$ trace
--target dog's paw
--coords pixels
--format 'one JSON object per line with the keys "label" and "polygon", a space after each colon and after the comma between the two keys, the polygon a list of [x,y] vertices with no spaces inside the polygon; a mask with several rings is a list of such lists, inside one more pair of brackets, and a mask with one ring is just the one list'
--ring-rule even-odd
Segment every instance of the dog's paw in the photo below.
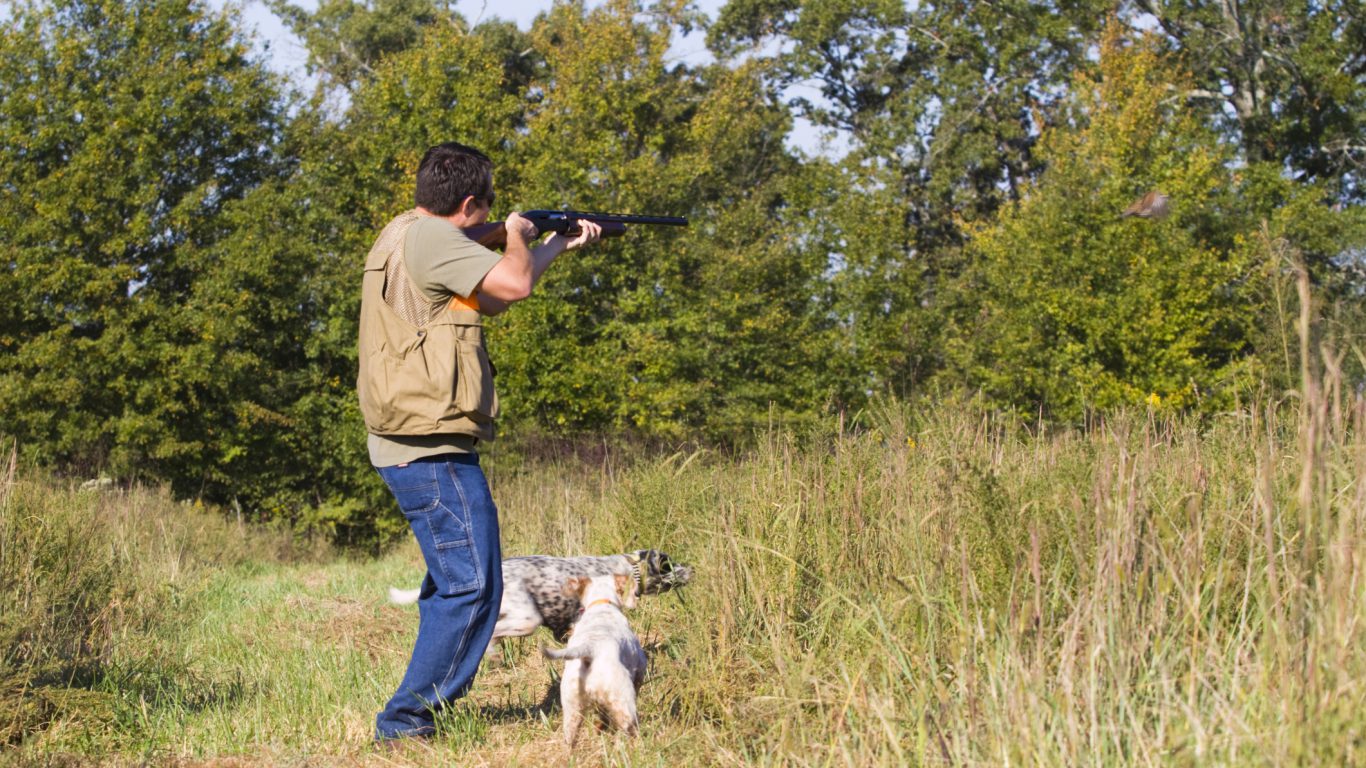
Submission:
{"label": "dog's paw", "polygon": [[389,599],[391,603],[401,605],[413,604],[418,601],[420,594],[420,589],[403,590],[393,587],[389,587]]}

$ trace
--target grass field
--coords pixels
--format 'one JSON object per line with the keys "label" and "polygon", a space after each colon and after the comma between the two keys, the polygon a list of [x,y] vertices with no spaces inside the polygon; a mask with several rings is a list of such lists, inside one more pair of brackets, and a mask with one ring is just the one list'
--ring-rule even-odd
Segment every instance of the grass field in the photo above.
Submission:
{"label": "grass field", "polygon": [[11,711],[0,761],[17,764],[330,765],[1366,765],[1366,590],[1362,559],[1366,509],[1366,403],[1329,386],[1313,389],[1300,407],[1258,408],[1195,422],[1163,420],[1148,414],[1111,415],[1086,429],[1051,431],[947,409],[888,406],[863,417],[861,427],[796,435],[777,429],[741,456],[699,451],[638,460],[490,462],[507,553],[608,553],[655,545],[696,568],[685,595],[645,600],[631,618],[652,659],[643,692],[641,738],[630,742],[593,734],[570,755],[558,742],[559,704],[546,699],[555,671],[535,650],[548,633],[514,642],[501,662],[485,664],[471,698],[444,719],[436,743],[395,754],[376,754],[368,744],[372,718],[401,675],[415,628],[415,609],[385,603],[387,585],[413,586],[422,574],[415,547],[403,546],[379,559],[355,559],[300,548],[283,534],[249,530],[218,513],[180,504],[155,491],[84,492],[20,473],[6,481],[0,506],[0,639],[5,653],[0,712]]}

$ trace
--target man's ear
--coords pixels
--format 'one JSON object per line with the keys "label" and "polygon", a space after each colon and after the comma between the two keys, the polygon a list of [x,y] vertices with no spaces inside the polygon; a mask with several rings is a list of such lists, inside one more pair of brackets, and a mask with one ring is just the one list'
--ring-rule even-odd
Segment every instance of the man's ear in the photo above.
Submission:
{"label": "man's ear", "polygon": [[479,203],[473,195],[468,195],[462,200],[456,211],[466,217],[472,217],[479,207]]}

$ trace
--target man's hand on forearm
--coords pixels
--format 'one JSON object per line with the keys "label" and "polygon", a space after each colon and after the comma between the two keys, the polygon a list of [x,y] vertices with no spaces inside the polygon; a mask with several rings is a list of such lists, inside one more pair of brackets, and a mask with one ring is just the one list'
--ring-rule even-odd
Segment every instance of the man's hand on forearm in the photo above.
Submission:
{"label": "man's hand on forearm", "polygon": [[[595,242],[600,239],[602,231],[601,225],[595,222],[582,219],[579,223],[581,231],[579,235],[567,241],[563,250],[575,250],[585,245]],[[564,237],[557,234],[555,237]]]}
{"label": "man's hand on forearm", "polygon": [[529,246],[540,234],[535,224],[531,221],[523,217],[518,212],[511,212],[504,223],[509,246],[516,240],[525,246]]}
{"label": "man's hand on forearm", "polygon": [[546,241],[532,248],[533,258],[534,280],[539,280],[540,276],[555,258],[564,252],[576,249],[598,240],[601,235],[601,226],[594,222],[582,222],[582,232],[573,239],[557,233],[552,234]]}
{"label": "man's hand on forearm", "polygon": [[580,234],[572,237],[557,233],[552,233],[548,239],[534,249],[540,252],[544,251],[550,254],[552,258],[563,252],[574,250],[599,240],[602,232],[601,225],[591,221],[580,221]]}

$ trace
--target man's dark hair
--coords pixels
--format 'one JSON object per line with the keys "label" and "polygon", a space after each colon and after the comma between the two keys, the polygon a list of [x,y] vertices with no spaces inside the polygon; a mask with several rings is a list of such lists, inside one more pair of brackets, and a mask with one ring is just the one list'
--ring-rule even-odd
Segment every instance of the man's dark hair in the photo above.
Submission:
{"label": "man's dark hair", "polygon": [[479,150],[454,142],[448,142],[428,148],[419,165],[416,182],[415,204],[439,216],[448,216],[456,211],[465,198],[472,196],[479,202],[492,205],[494,198],[491,160]]}

